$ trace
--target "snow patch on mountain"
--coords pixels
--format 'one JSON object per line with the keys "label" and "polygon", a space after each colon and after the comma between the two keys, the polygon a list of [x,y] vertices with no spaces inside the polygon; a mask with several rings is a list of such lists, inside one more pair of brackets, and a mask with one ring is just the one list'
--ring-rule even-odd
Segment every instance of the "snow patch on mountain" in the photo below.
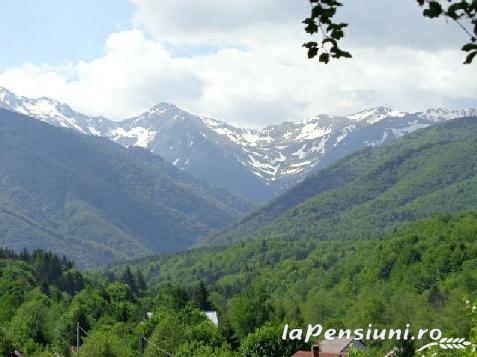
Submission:
{"label": "snow patch on mountain", "polygon": [[356,125],[350,125],[342,128],[340,133],[337,137],[334,146],[336,146],[345,138],[355,129],[356,129]]}
{"label": "snow patch on mountain", "polygon": [[399,138],[405,135],[417,130],[426,128],[430,126],[432,124],[420,123],[413,123],[406,127],[402,128],[391,128],[392,132],[396,138]]}
{"label": "snow patch on mountain", "polygon": [[124,128],[118,128],[111,131],[108,135],[113,141],[117,141],[121,138],[132,138],[136,141],[130,146],[137,146],[147,148],[149,143],[154,139],[157,132],[143,127],[134,127],[126,131]]}
{"label": "snow patch on mountain", "polygon": [[[85,134],[104,136],[124,146],[140,146],[151,150],[181,169],[190,170],[193,175],[197,169],[198,176],[215,184],[227,181],[222,174],[228,170],[244,170],[239,174],[250,175],[277,192],[304,178],[310,172],[335,161],[363,147],[379,145],[433,124],[465,116],[477,116],[477,109],[450,110],[439,108],[413,113],[398,111],[384,107],[371,108],[348,116],[341,116],[321,114],[303,120],[272,125],[262,129],[237,128],[219,120],[190,114],[169,103],[160,103],[138,116],[119,122],[114,122],[104,118],[87,116],[77,112],[65,104],[48,98],[33,99],[17,96],[4,88],[0,88],[0,107],[25,114],[54,125],[73,129]],[[211,157],[221,159],[220,165],[206,166]],[[235,182],[240,186],[240,180],[230,179]],[[218,182],[213,178],[222,177]],[[248,191],[247,187],[240,192]]]}
{"label": "snow patch on mountain", "polygon": [[307,124],[301,129],[301,133],[296,137],[296,140],[313,139],[319,138],[327,134],[331,133],[331,127],[324,128],[320,127],[318,122],[314,123]]}
{"label": "snow patch on mountain", "polygon": [[373,124],[382,120],[389,117],[404,117],[409,113],[394,110],[390,108],[382,107],[376,107],[378,108],[373,108],[362,111],[352,115],[346,116],[351,120],[361,122],[365,122],[369,124]]}
{"label": "snow patch on mountain", "polygon": [[207,127],[212,130],[216,133],[220,135],[225,135],[232,141],[236,144],[246,147],[248,146],[253,147],[260,145],[262,143],[269,143],[273,141],[273,138],[271,138],[267,130],[241,129],[232,127],[225,123],[218,120],[207,118],[199,117]]}
{"label": "snow patch on mountain", "polygon": [[4,88],[0,87],[0,107],[9,110],[21,113],[38,119],[53,125],[76,130],[84,134],[100,135],[104,134],[104,128],[112,126],[112,122],[102,117],[90,117],[77,112],[67,105],[52,99],[44,97],[35,99],[17,96],[11,92]]}
{"label": "snow patch on mountain", "polygon": [[477,116],[477,108],[472,108],[455,110],[451,110],[440,108],[432,108],[434,109],[429,109],[423,112],[417,113],[420,118],[436,120],[437,121],[445,121],[455,119],[461,117],[466,117]]}

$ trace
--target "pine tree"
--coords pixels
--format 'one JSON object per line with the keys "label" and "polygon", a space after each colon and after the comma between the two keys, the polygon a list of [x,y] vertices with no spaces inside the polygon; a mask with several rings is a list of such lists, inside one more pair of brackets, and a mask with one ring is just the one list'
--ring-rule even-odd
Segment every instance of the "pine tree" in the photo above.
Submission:
{"label": "pine tree", "polygon": [[145,292],[147,289],[147,283],[142,273],[138,268],[135,273],[135,279],[137,287],[138,292],[141,293]]}
{"label": "pine tree", "polygon": [[73,277],[70,271],[69,271],[64,275],[63,282],[63,290],[67,292],[69,295],[73,295],[75,292],[75,284],[73,278]]}
{"label": "pine tree", "polygon": [[133,293],[137,294],[138,292],[136,281],[131,271],[129,266],[127,266],[121,277],[120,281],[125,284],[127,284]]}
{"label": "pine tree", "polygon": [[194,299],[197,303],[197,304],[200,309],[205,311],[212,310],[212,307],[209,301],[209,294],[207,289],[204,283],[202,281],[198,284],[200,285],[195,289],[194,294]]}

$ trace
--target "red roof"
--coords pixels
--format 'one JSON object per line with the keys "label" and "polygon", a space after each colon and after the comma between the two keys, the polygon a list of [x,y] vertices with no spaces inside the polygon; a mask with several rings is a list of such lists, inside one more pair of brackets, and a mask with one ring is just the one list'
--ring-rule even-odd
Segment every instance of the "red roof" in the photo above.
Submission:
{"label": "red roof", "polygon": [[296,353],[291,356],[292,357],[312,357],[312,353],[309,351],[297,351]]}

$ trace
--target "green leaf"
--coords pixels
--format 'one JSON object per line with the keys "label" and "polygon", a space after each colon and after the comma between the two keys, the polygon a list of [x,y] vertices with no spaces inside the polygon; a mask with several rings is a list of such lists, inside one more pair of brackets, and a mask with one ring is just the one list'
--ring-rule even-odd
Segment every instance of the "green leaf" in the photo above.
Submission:
{"label": "green leaf", "polygon": [[312,18],[308,18],[303,21],[303,22],[306,26],[305,27],[305,31],[310,34],[313,34],[318,32],[318,27],[316,24],[314,19]]}
{"label": "green leaf", "polygon": [[310,48],[308,51],[308,58],[311,59],[315,57],[318,53],[318,49],[316,48]]}
{"label": "green leaf", "polygon": [[465,44],[462,48],[463,51],[468,52],[474,50],[476,50],[477,48],[477,44],[475,43],[469,43]]}
{"label": "green leaf", "polygon": [[320,5],[315,5],[312,10],[311,13],[313,18],[320,18],[322,15],[323,11],[323,7]]}
{"label": "green leaf", "polygon": [[468,54],[464,63],[465,64],[470,64],[472,63],[474,59],[477,54],[477,50]]}
{"label": "green leaf", "polygon": [[352,56],[350,52],[345,51],[341,51],[341,56],[347,58],[352,58]]}
{"label": "green leaf", "polygon": [[332,32],[331,30],[330,36],[335,39],[338,40],[344,37],[344,32],[341,30],[333,30]]}
{"label": "green leaf", "polygon": [[431,18],[435,18],[440,16],[443,12],[442,6],[438,2],[434,1],[430,1],[432,2],[429,2],[429,8],[424,10],[423,13],[424,16]]}
{"label": "green leaf", "polygon": [[319,48],[317,43],[313,41],[309,41],[311,42],[304,43],[303,46],[304,47],[308,49],[308,57],[309,59],[313,58],[318,54]]}
{"label": "green leaf", "polygon": [[329,63],[330,57],[331,56],[327,53],[322,53],[319,57],[319,61],[325,63],[325,64]]}
{"label": "green leaf", "polygon": [[464,10],[467,8],[467,4],[462,2],[460,3],[455,3],[450,5],[447,10],[446,14],[453,19],[456,20],[464,14],[459,15],[457,12],[460,10]]}

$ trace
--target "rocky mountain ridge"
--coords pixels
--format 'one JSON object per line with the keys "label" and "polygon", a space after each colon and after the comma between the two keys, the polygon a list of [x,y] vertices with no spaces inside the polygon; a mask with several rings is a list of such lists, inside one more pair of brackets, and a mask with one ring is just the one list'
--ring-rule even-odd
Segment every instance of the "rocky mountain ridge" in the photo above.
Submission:
{"label": "rocky mountain ridge", "polygon": [[268,126],[262,129],[236,128],[220,120],[194,115],[180,109],[172,104],[160,103],[137,117],[117,122],[101,117],[92,117],[76,112],[67,105],[49,98],[32,99],[18,96],[0,86],[0,107],[25,114],[57,126],[70,128],[85,134],[104,136],[127,147],[138,146],[146,148],[162,157],[176,166],[209,183],[226,189],[258,202],[268,199],[301,180],[308,174],[335,162],[339,159],[364,147],[377,145],[397,139],[410,132],[459,117],[477,116],[477,109],[448,110],[444,109],[430,109],[421,112],[409,113],[382,107],[372,108],[347,116],[320,114],[308,119]]}

